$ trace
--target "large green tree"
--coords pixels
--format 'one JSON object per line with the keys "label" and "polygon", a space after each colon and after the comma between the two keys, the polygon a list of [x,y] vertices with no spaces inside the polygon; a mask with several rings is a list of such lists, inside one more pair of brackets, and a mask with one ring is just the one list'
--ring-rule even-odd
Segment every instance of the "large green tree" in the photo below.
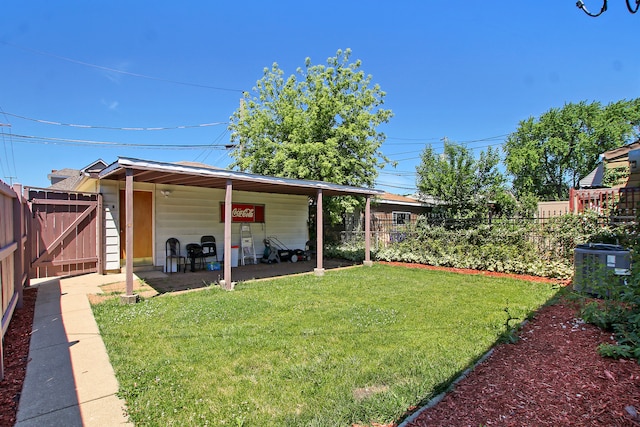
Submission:
{"label": "large green tree", "polygon": [[622,146],[638,136],[638,125],[640,121],[640,98],[629,101],[623,100],[603,106],[598,102],[567,103],[561,108],[552,108],[536,119],[532,117],[520,122],[517,130],[508,137],[504,145],[506,171],[513,177],[513,187],[518,197],[534,196],[541,200],[556,200],[565,199],[568,195],[569,188],[573,187],[597,165],[600,153]]}
{"label": "large green tree", "polygon": [[490,147],[476,158],[468,147],[445,140],[443,153],[436,153],[430,145],[426,146],[421,155],[421,162],[417,167],[417,184],[419,191],[423,194],[434,196],[442,202],[441,208],[451,214],[465,216],[482,214],[486,211],[488,202],[493,200],[500,194],[504,193],[504,177],[497,169],[500,159],[498,151]]}
{"label": "large green tree", "polygon": [[[345,185],[372,187],[378,175],[378,170],[388,161],[379,150],[386,137],[377,127],[392,118],[392,111],[382,108],[385,95],[378,84],[372,84],[372,77],[361,70],[361,60],[350,63],[351,49],[337,51],[336,57],[327,58],[327,65],[313,65],[308,57],[304,66],[285,79],[283,70],[275,63],[270,68],[265,68],[263,77],[257,82],[252,94],[246,93],[240,106],[230,119],[231,139],[236,145],[231,154],[234,159],[233,167],[245,171],[274,176],[325,181]],[[329,202],[330,212],[334,221],[347,203],[343,201],[340,207]]]}

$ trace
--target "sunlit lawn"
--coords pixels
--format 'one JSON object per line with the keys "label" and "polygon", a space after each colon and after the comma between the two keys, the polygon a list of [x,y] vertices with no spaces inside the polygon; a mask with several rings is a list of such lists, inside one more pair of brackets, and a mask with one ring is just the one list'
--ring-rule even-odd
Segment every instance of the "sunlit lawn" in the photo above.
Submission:
{"label": "sunlit lawn", "polygon": [[213,288],[186,294],[156,298],[133,305],[122,305],[114,299],[93,308],[119,382],[121,396],[126,399],[131,420],[137,425],[178,426],[224,425],[265,426],[346,426],[397,421],[407,409],[439,393],[446,384],[488,350],[505,330],[506,308],[511,316],[524,319],[555,293],[552,285],[379,265],[327,272],[323,278],[310,275],[240,284],[231,292]]}

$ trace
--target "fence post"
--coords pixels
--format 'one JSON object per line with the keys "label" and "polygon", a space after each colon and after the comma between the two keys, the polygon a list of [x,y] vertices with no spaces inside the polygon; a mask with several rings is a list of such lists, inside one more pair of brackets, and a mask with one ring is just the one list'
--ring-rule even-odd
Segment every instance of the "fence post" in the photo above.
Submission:
{"label": "fence post", "polygon": [[16,194],[13,205],[13,237],[17,245],[16,251],[14,253],[14,291],[17,291],[18,297],[16,308],[21,309],[23,304],[24,262],[24,242],[23,238],[24,220],[24,206],[22,198],[22,184],[14,184],[13,189]]}

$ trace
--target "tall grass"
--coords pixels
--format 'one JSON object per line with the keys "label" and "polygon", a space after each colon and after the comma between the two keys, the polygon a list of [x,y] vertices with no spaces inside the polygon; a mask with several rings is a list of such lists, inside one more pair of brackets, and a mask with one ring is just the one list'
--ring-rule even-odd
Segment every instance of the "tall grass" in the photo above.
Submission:
{"label": "tall grass", "polygon": [[154,426],[214,425],[253,426],[344,426],[397,421],[407,409],[439,393],[458,374],[490,348],[505,330],[506,307],[512,317],[525,318],[554,294],[552,285],[378,265],[327,272],[324,277],[298,276],[269,281],[240,284],[233,293],[214,288],[200,292],[143,301],[136,305],[122,305],[113,300],[94,306],[94,312],[120,384],[120,394],[126,399],[131,420],[137,425]]}

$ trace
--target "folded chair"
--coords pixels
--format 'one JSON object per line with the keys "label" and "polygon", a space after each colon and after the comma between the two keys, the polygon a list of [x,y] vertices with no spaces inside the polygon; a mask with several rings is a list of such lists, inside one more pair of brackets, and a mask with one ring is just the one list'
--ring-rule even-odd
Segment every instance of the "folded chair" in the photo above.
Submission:
{"label": "folded chair", "polygon": [[215,257],[216,261],[218,262],[217,250],[215,237],[211,235],[206,235],[201,237],[200,245],[202,249],[203,257],[206,260],[207,257]]}

